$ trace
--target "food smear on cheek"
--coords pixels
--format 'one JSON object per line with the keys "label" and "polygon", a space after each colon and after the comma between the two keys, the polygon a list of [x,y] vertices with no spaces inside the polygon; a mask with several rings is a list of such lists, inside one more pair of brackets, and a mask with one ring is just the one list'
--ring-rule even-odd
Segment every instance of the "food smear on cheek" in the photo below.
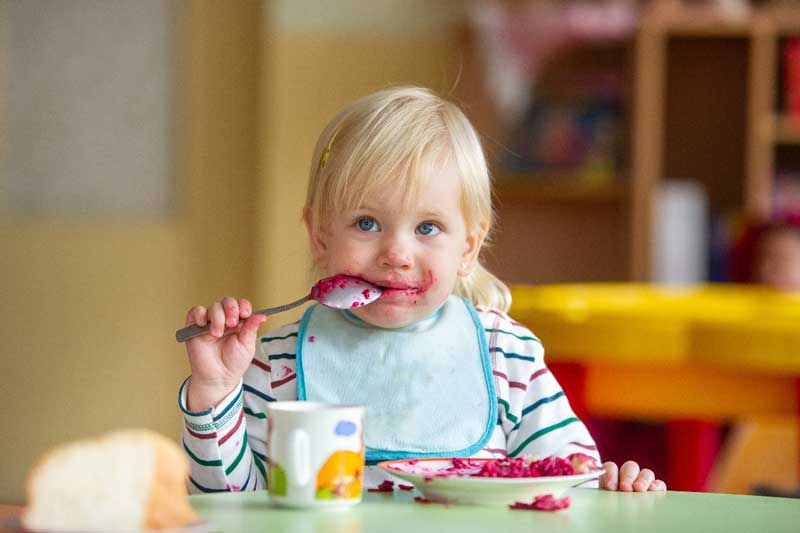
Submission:
{"label": "food smear on cheek", "polygon": [[427,279],[426,279],[420,283],[420,287],[415,291],[414,290],[413,294],[418,295],[423,293],[429,290],[434,284],[434,278],[433,273],[430,269],[428,272]]}
{"label": "food smear on cheek", "polygon": [[[406,297],[409,296],[419,296],[431,289],[435,282],[432,271],[428,271],[426,278],[418,281],[414,281],[397,286],[387,285],[389,286],[381,286],[384,295],[388,297],[400,294]],[[417,304],[416,299],[412,303]],[[412,285],[410,286],[402,286],[404,285]]]}

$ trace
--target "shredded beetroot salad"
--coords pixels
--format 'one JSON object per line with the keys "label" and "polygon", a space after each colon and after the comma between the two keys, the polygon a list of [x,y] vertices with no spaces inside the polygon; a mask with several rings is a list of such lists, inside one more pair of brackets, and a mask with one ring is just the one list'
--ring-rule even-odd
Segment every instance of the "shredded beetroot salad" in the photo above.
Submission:
{"label": "shredded beetroot salad", "polygon": [[462,477],[513,478],[531,478],[557,476],[564,476],[591,472],[600,468],[597,462],[591,457],[580,453],[576,453],[564,458],[552,456],[541,459],[527,456],[477,460],[454,458],[450,460],[452,466],[445,468],[438,468],[415,473],[424,474],[425,481],[430,481],[435,478],[440,478],[457,476]]}
{"label": "shredded beetroot salad", "polygon": [[525,457],[498,459],[486,462],[478,473],[473,475],[480,477],[503,478],[537,477],[554,476],[562,476],[575,474],[575,470],[569,461],[563,458],[551,456],[540,460],[528,461]]}

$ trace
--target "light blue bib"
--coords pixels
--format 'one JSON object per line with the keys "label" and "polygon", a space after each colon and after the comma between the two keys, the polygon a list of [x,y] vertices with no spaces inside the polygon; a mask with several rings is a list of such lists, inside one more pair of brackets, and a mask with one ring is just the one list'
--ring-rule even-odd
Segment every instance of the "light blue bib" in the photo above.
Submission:
{"label": "light blue bib", "polygon": [[310,307],[301,319],[298,336],[297,363],[298,399],[303,400],[366,405],[365,430],[366,458],[370,461],[404,458],[471,456],[484,447],[491,435],[497,418],[497,406],[489,356],[483,327],[473,306],[463,298],[452,296],[434,315],[404,328],[386,329],[369,325],[350,312],[334,310],[318,305]]}

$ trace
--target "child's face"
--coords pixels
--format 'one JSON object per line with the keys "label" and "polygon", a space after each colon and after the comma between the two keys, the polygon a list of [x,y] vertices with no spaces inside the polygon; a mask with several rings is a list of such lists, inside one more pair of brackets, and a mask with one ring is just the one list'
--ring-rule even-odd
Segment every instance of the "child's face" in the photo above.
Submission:
{"label": "child's face", "polygon": [[789,229],[779,229],[768,233],[760,244],[757,271],[759,282],[787,291],[800,291],[800,231]]}
{"label": "child's face", "polygon": [[383,288],[383,296],[374,303],[354,311],[358,317],[373,325],[393,328],[405,326],[430,315],[440,307],[451,293],[459,275],[465,275],[472,270],[486,230],[467,231],[460,204],[461,194],[460,177],[455,166],[451,163],[430,179],[420,192],[419,201],[405,211],[402,207],[402,189],[398,186],[378,191],[366,199],[362,208],[349,212],[334,212],[329,225],[321,232],[311,235],[312,251],[316,264],[329,275],[342,273],[361,277]]}

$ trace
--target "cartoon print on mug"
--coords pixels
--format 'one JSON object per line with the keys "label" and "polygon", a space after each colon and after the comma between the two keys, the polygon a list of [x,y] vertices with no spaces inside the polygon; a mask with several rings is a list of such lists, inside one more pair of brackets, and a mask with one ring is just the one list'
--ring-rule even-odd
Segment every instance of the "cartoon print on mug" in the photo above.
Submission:
{"label": "cartoon print on mug", "polygon": [[[267,458],[267,467],[269,471],[269,478],[270,491],[277,496],[286,496],[287,490],[286,474],[283,468],[270,458]],[[273,422],[271,418],[267,418],[268,436],[271,440],[273,429]]]}
{"label": "cartoon print on mug", "polygon": [[[351,450],[339,450],[332,453],[320,469],[317,476],[317,487],[316,498],[321,499],[346,498],[357,498],[361,496],[362,491],[364,456],[363,444],[360,452],[355,452]],[[334,432],[335,437],[350,437],[357,432],[357,424],[349,420],[341,420],[335,425]]]}

